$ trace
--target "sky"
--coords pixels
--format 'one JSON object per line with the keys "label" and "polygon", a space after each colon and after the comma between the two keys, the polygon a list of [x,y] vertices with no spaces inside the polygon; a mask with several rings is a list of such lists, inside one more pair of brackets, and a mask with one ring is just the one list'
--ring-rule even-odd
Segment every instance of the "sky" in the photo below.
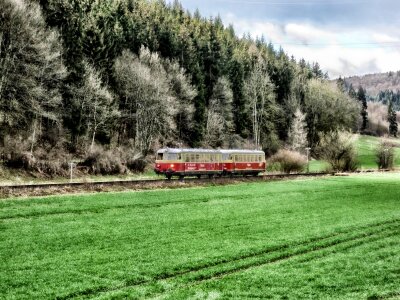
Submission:
{"label": "sky", "polygon": [[181,0],[183,7],[193,12],[198,8],[202,16],[208,17],[220,15],[225,25],[232,24],[238,36],[248,33],[254,38],[263,36],[267,42],[272,42],[276,48],[282,47],[289,56],[293,56],[298,60],[302,58],[311,63],[318,62],[324,72],[328,72],[330,78],[342,77],[400,70],[400,0],[255,0]]}

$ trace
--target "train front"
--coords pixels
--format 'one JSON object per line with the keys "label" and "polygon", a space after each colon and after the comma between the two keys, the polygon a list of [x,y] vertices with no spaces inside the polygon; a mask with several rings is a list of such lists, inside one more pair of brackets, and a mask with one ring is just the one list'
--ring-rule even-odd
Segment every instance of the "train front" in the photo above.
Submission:
{"label": "train front", "polygon": [[154,170],[156,174],[165,174],[166,168],[166,166],[164,162],[163,161],[165,154],[167,150],[165,149],[159,149],[156,154],[156,158],[155,163]]}
{"label": "train front", "polygon": [[167,178],[171,178],[173,176],[177,176],[181,174],[180,169],[181,165],[179,160],[180,158],[180,154],[181,150],[179,149],[172,149],[169,148],[165,149],[161,149],[157,151],[155,164],[154,169],[155,173],[158,174],[162,174],[166,176]]}

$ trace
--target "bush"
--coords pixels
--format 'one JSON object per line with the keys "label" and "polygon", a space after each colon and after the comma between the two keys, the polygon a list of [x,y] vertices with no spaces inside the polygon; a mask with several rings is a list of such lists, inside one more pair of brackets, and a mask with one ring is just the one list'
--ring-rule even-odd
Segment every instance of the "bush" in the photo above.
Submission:
{"label": "bush", "polygon": [[344,172],[353,171],[357,170],[358,164],[357,158],[357,154],[354,147],[354,139],[352,135],[347,132],[332,131],[325,134],[320,135],[320,140],[315,150],[315,152],[319,158],[323,159],[329,163],[333,171],[340,171]]}
{"label": "bush", "polygon": [[123,163],[130,171],[140,173],[144,172],[148,162],[143,158],[142,154],[136,151],[135,151],[133,147],[122,147],[118,148],[114,151],[115,155],[119,155],[120,158]]}
{"label": "bush", "polygon": [[62,148],[53,148],[45,149],[39,148],[32,152],[29,151],[30,145],[26,140],[16,138],[16,139],[5,138],[5,147],[2,150],[2,156],[4,163],[8,168],[17,169],[33,172],[48,176],[65,176],[68,172],[68,164],[69,158]]}
{"label": "bush", "polygon": [[120,153],[117,151],[110,151],[112,150],[105,151],[102,147],[96,146],[93,150],[88,153],[84,159],[84,161],[77,165],[82,166],[89,167],[89,173],[97,175],[101,174],[102,175],[111,175],[122,174],[126,173],[126,168],[123,164],[121,160]]}
{"label": "bush", "polygon": [[134,172],[143,173],[147,165],[147,161],[142,158],[136,158],[138,159],[132,158],[134,159],[127,160],[127,167],[130,171]]}
{"label": "bush", "polygon": [[394,145],[388,141],[382,140],[378,146],[375,153],[376,155],[376,162],[378,166],[379,169],[393,169],[394,165],[394,157],[395,159],[394,150]]}
{"label": "bush", "polygon": [[282,172],[286,173],[297,172],[303,172],[307,165],[307,157],[303,155],[298,152],[287,150],[279,150],[277,153],[270,158],[270,163],[275,164],[276,164],[278,169]]}

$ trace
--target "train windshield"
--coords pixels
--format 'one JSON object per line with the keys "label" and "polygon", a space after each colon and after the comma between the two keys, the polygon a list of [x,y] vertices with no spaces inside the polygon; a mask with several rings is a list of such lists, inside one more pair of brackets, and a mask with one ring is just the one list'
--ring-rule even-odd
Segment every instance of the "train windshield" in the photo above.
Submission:
{"label": "train windshield", "polygon": [[155,159],[159,160],[163,160],[163,153],[157,153],[157,158]]}

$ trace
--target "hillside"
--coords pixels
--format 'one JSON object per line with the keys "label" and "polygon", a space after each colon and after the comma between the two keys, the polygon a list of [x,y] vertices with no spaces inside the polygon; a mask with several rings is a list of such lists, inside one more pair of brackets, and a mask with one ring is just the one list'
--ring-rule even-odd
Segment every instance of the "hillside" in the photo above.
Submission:
{"label": "hillside", "polygon": [[287,145],[297,109],[306,116],[308,146],[315,147],[321,134],[340,128],[351,130],[356,127],[359,111],[358,103],[326,80],[318,63],[310,64],[303,59],[296,61],[282,49],[276,49],[267,41],[237,36],[232,26],[226,26],[219,17],[205,18],[198,13],[187,12],[178,1],[168,4],[161,0],[93,1],[72,0],[0,0],[0,139],[1,167],[24,169],[54,176],[68,174],[68,162],[77,161],[82,169],[94,174],[122,174],[132,171],[143,171],[143,163],[137,160],[153,154],[159,147],[253,148],[262,149],[269,155]]}
{"label": "hillside", "polygon": [[346,84],[348,87],[351,83],[356,90],[360,85],[367,91],[368,97],[375,99],[378,97],[379,93],[388,90],[395,91],[400,90],[400,71],[396,71],[398,72],[393,72],[370,74],[362,76],[355,76],[344,78]]}

